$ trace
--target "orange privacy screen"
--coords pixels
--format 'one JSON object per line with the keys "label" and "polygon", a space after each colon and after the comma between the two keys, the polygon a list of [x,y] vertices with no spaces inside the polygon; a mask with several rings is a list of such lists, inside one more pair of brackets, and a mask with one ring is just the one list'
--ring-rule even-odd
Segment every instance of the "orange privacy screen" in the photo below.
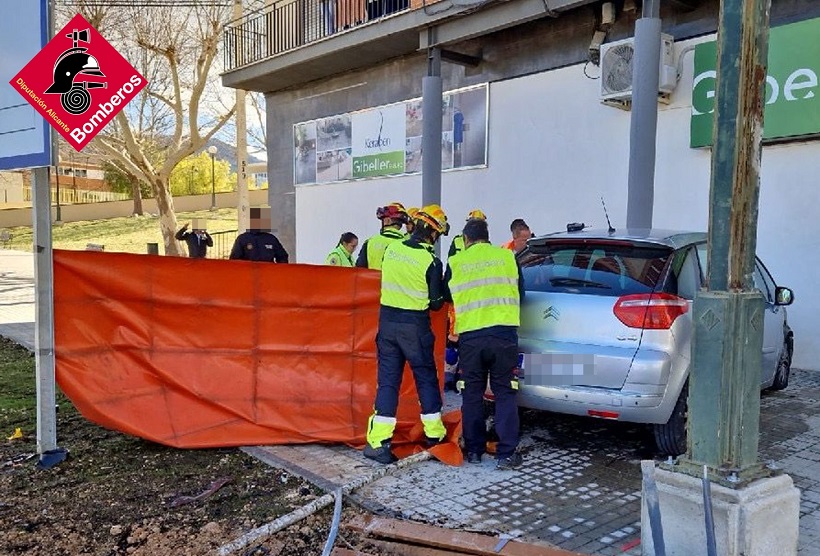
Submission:
{"label": "orange privacy screen", "polygon": [[[56,368],[58,384],[86,418],[106,427],[178,448],[324,442],[364,446],[367,419],[372,411],[376,384],[376,335],[378,323],[380,273],[368,270],[326,266],[294,265],[54,250],[54,287]],[[398,456],[420,450],[414,443],[423,439],[419,405],[410,371],[405,369],[394,444]],[[434,455],[446,463],[461,464],[461,454],[456,442],[461,429],[458,411],[446,418],[449,442],[433,449]],[[438,369],[443,369],[445,310],[433,314]]]}

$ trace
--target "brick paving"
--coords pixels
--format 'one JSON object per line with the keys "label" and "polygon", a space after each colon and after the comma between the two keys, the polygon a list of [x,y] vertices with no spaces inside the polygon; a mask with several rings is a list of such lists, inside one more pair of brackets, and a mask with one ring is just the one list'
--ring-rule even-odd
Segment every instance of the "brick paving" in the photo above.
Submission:
{"label": "brick paving", "polygon": [[[522,447],[526,463],[519,471],[497,472],[488,457],[482,464],[455,468],[428,461],[362,488],[353,495],[358,503],[386,514],[440,525],[497,534],[505,533],[533,542],[543,542],[588,554],[634,556],[640,554],[640,461],[651,457],[651,439],[646,427],[536,412],[525,412],[522,424]],[[774,463],[791,476],[801,492],[799,556],[820,556],[820,371],[794,370],[788,390],[764,394],[761,401],[761,460]],[[309,445],[248,448],[249,452],[268,463],[297,473],[329,490],[369,471],[374,465],[359,452],[345,447]],[[34,293],[33,260],[31,253],[0,250],[0,334],[34,349]],[[460,397],[448,393],[446,406],[452,410],[460,405]]]}
{"label": "brick paving", "polygon": [[[650,458],[651,437],[646,427],[536,412],[525,412],[522,424],[522,450],[525,454],[525,464],[519,471],[499,472],[488,457],[481,465],[466,464],[458,469],[435,462],[425,462],[357,490],[356,502],[387,515],[473,531],[511,535],[532,542],[541,542],[587,554],[607,556],[640,554],[640,460]],[[763,394],[761,404],[761,460],[773,462],[790,475],[801,492],[799,556],[820,556],[820,371],[794,370],[788,390]],[[367,472],[374,465],[358,452],[344,447],[309,446],[289,447],[251,448],[254,454],[330,489]],[[458,406],[458,398],[448,394],[449,407]]]}

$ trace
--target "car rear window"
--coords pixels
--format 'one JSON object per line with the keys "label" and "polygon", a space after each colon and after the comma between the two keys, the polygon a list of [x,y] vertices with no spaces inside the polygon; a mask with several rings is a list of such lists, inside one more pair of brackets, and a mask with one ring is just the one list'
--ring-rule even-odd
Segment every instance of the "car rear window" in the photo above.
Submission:
{"label": "car rear window", "polygon": [[651,292],[655,289],[672,252],[670,248],[658,246],[640,246],[617,242],[597,244],[590,242],[556,243],[529,247],[519,257],[526,291],[577,293],[608,296],[617,296]]}

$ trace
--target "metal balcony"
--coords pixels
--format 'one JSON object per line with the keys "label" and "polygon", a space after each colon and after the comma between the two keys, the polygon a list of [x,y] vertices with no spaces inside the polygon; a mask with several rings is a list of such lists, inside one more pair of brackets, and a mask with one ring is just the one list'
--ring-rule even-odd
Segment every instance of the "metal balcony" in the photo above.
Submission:
{"label": "metal balcony", "polygon": [[384,17],[411,9],[410,0],[279,0],[264,8],[250,13],[225,26],[224,65],[226,72],[246,66],[321,40],[343,31],[380,20]]}
{"label": "metal balcony", "polygon": [[225,71],[222,76],[223,86],[253,91],[268,92],[282,90],[347,72],[375,66],[387,60],[426,51],[431,46],[446,48],[454,45],[457,55],[459,43],[541,18],[550,18],[596,0],[279,0],[264,8],[250,13],[226,26],[224,43]]}

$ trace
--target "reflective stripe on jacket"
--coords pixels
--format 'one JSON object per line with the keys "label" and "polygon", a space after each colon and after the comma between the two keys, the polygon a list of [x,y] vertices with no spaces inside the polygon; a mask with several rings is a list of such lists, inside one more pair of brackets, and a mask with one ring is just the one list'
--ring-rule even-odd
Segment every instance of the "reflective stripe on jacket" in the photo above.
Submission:
{"label": "reflective stripe on jacket", "polygon": [[494,326],[518,326],[520,322],[520,296],[518,288],[519,273],[514,255],[511,251],[485,243],[476,243],[449,260],[451,275],[449,286],[456,312],[455,332],[459,334]]}
{"label": "reflective stripe on jacket", "polygon": [[327,265],[348,267],[353,267],[354,263],[351,254],[345,249],[343,245],[339,244],[335,249],[328,254],[325,262]]}
{"label": "reflective stripe on jacket", "polygon": [[383,228],[379,234],[373,236],[367,240],[367,260],[368,268],[377,270],[382,269],[382,263],[385,251],[390,244],[397,241],[406,239],[404,233],[393,228]]}
{"label": "reflective stripe on jacket", "polygon": [[381,305],[407,310],[424,311],[428,309],[430,304],[427,272],[434,260],[431,246],[425,245],[421,248],[416,248],[409,246],[403,242],[395,242],[386,249],[382,263],[381,296]]}

